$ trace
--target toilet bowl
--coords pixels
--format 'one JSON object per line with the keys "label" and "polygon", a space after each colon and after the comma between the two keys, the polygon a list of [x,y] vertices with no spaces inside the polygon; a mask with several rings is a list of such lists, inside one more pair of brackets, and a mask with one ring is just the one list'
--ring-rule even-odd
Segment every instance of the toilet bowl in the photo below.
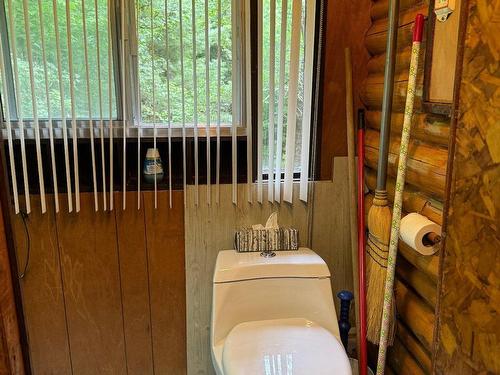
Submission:
{"label": "toilet bowl", "polygon": [[351,369],[347,355],[341,343],[330,281],[330,273],[325,262],[310,249],[301,248],[296,251],[280,251],[273,257],[263,257],[258,253],[239,253],[233,250],[227,250],[219,252],[214,273],[211,327],[211,341],[212,361],[217,375],[328,375],[351,375]]}

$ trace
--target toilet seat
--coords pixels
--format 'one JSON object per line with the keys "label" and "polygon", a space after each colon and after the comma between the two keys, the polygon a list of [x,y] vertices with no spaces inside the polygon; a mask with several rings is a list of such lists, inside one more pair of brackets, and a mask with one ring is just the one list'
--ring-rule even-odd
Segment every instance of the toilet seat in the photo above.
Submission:
{"label": "toilet seat", "polygon": [[311,321],[301,318],[292,318],[249,322],[239,324],[233,328],[227,337],[224,346],[222,360],[224,375],[320,375],[351,375],[351,370],[348,358],[342,345],[331,332]]}

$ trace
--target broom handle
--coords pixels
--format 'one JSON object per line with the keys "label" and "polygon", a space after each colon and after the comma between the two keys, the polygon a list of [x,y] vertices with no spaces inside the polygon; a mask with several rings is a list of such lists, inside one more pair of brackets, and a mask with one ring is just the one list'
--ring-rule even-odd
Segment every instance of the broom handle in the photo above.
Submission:
{"label": "broom handle", "polygon": [[387,166],[389,147],[390,127],[392,110],[392,106],[394,83],[394,78],[398,24],[399,10],[399,0],[391,0],[389,4],[389,21],[384,76],[383,98],[382,103],[381,124],[378,167],[376,190],[386,191]]}
{"label": "broom handle", "polygon": [[364,138],[365,128],[364,109],[358,110],[358,265],[359,287],[358,297],[359,301],[358,307],[359,311],[359,321],[360,325],[359,330],[360,341],[359,362],[359,375],[367,375],[367,341],[366,337],[367,331],[366,294],[365,265],[365,237],[366,233],[365,226],[364,184]]}
{"label": "broom handle", "polygon": [[399,233],[401,217],[402,201],[404,189],[408,148],[410,135],[413,110],[418,62],[420,47],[422,39],[424,18],[422,14],[417,14],[413,32],[413,41],[410,64],[406,101],[405,105],[404,120],[401,138],[398,171],[397,176],[391,228],[391,233],[389,245],[389,253],[387,263],[387,273],[384,294],[384,299],[380,337],[380,343],[377,366],[377,375],[383,375],[385,370],[386,355],[392,306],[392,300]]}

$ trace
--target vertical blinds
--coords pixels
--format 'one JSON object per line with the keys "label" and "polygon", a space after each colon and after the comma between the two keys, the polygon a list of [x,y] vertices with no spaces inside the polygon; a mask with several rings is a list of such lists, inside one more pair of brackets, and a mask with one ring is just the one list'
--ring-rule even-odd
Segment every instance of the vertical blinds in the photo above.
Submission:
{"label": "vertical blinds", "polygon": [[[15,212],[20,212],[14,140],[19,138],[23,187],[27,212],[31,210],[30,204],[26,136],[35,139],[36,167],[42,212],[46,211],[44,168],[50,169],[56,213],[59,209],[58,178],[64,178],[69,210],[80,211],[80,186],[79,165],[90,163],[94,209],[114,209],[114,192],[115,137],[121,140],[122,208],[126,210],[127,171],[130,143],[135,138],[137,147],[137,209],[141,208],[142,144],[152,138],[153,148],[157,148],[157,137],[167,138],[167,173],[165,177],[171,206],[173,184],[172,167],[182,163],[182,183],[185,190],[187,183],[187,159],[194,161],[195,204],[220,204],[221,138],[227,135],[230,139],[232,200],[235,204],[245,197],[238,197],[238,138],[246,135],[247,201],[263,203],[265,191],[269,202],[293,202],[293,184],[300,173],[299,199],[308,200],[308,188],[316,0],[250,0],[225,2],[221,0],[120,0],[117,13],[109,0],[37,1],[36,12],[29,12],[27,0],[20,2],[6,1],[6,25],[10,38],[0,38],[1,97]],[[79,141],[81,137],[90,138],[90,159],[79,160]],[[172,139],[182,138],[182,160],[173,160]],[[41,145],[48,138],[50,163],[44,163]],[[207,185],[205,197],[199,197],[200,171]],[[63,140],[63,154],[57,154],[54,144],[56,137]],[[154,203],[157,208],[158,175],[154,174]],[[64,176],[56,175],[59,157],[64,166]],[[200,155],[200,143],[204,141],[204,155]],[[193,147],[188,149],[187,139],[192,139]],[[215,180],[215,189],[211,187],[212,175]],[[215,171],[210,161],[215,158]]]}

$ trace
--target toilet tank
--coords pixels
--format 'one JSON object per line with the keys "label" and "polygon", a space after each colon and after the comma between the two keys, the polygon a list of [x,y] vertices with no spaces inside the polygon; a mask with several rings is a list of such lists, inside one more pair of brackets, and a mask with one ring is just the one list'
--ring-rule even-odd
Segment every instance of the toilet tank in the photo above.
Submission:
{"label": "toilet tank", "polygon": [[259,252],[244,253],[228,250],[219,252],[214,273],[213,286],[211,337],[213,346],[219,345],[226,337],[233,327],[243,322],[287,318],[303,318],[313,321],[330,331],[339,339],[338,324],[332,294],[329,269],[321,257],[308,248],[301,248],[295,251],[276,251],[276,256],[268,258],[261,256]]}

